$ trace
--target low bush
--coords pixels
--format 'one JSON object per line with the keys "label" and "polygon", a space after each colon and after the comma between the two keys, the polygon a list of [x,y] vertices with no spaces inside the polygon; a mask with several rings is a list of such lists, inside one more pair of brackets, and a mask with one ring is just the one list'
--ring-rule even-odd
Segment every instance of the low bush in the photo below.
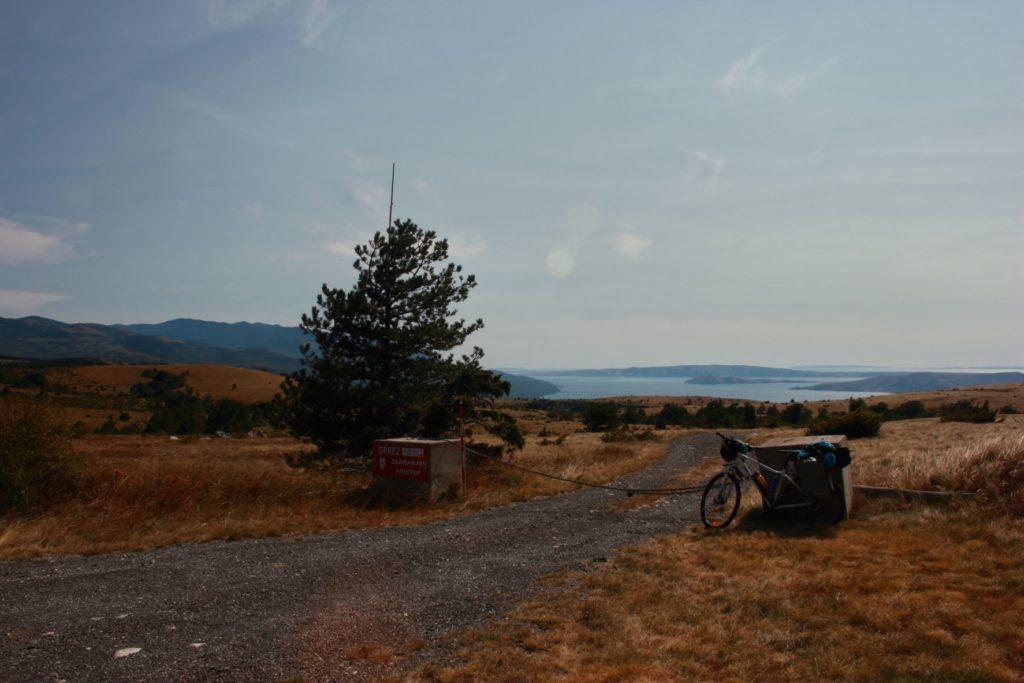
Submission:
{"label": "low bush", "polygon": [[616,429],[622,422],[622,417],[617,404],[606,402],[591,402],[585,408],[582,416],[582,420],[584,425],[588,431],[606,431]]}
{"label": "low bush", "polygon": [[929,416],[929,413],[922,402],[918,400],[911,400],[899,404],[886,413],[886,420],[916,419]]}
{"label": "low bush", "polygon": [[975,423],[986,423],[995,422],[996,412],[990,409],[988,401],[978,404],[968,400],[963,400],[950,404],[944,404],[939,407],[939,414],[941,421],[948,422],[953,421]]}
{"label": "low bush", "polygon": [[813,435],[842,434],[851,439],[873,436],[878,434],[881,424],[881,418],[877,412],[866,409],[861,409],[851,412],[831,413],[817,417],[809,425],[806,434]]}
{"label": "low bush", "polygon": [[55,409],[45,404],[20,400],[9,400],[0,404],[0,511],[23,511],[69,492],[73,485],[76,461],[73,454],[68,429]]}

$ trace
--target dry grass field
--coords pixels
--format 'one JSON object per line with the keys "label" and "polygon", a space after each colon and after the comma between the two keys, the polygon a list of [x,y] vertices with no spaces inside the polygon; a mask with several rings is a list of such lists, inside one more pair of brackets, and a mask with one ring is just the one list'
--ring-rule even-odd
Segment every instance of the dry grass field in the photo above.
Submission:
{"label": "dry grass field", "polygon": [[[869,405],[885,402],[891,407],[903,402],[915,400],[921,401],[927,409],[937,408],[940,404],[968,400],[980,403],[988,401],[994,410],[1008,405],[1019,411],[1024,411],[1024,384],[1005,384],[924,392],[913,392],[875,396],[865,399]],[[846,410],[847,400],[835,400],[833,401],[818,401],[808,404],[816,410],[821,406],[826,406],[831,411]]]}
{"label": "dry grass field", "polygon": [[919,420],[884,424],[880,438],[853,441],[855,481],[920,487],[942,484],[983,489],[981,500],[947,505],[900,504],[860,500],[852,518],[836,529],[783,526],[750,509],[734,526],[715,534],[697,527],[638,547],[594,571],[565,574],[507,618],[462,637],[462,661],[450,667],[430,665],[417,672],[413,678],[443,681],[556,679],[561,680],[984,680],[1017,681],[1024,679],[1024,508],[1019,505],[1024,479],[1024,420],[1014,415],[996,424],[978,425]]}
{"label": "dry grass field", "polygon": [[82,393],[97,394],[124,394],[129,392],[132,385],[145,381],[142,375],[144,371],[155,367],[175,374],[186,373],[187,384],[200,396],[209,396],[215,399],[229,398],[242,402],[256,402],[269,401],[278,393],[283,377],[277,374],[259,370],[217,365],[188,364],[140,365],[109,364],[77,367],[54,368],[47,371],[48,377],[52,382],[65,385]]}
{"label": "dry grass field", "polygon": [[[0,559],[24,558],[54,553],[94,553],[134,550],[190,541],[269,536],[359,527],[420,523],[569,490],[573,486],[531,476],[491,462],[474,463],[468,468],[467,499],[430,507],[393,510],[369,506],[367,491],[371,476],[362,468],[321,471],[289,466],[287,457],[299,455],[309,447],[289,438],[249,439],[170,439],[165,436],[87,436],[73,441],[80,460],[76,495],[70,500],[27,517],[0,517]],[[564,476],[606,481],[645,466],[660,456],[680,431],[664,431],[660,440],[605,444],[597,433],[577,433],[578,423],[550,424],[551,438],[530,437],[526,448],[514,455],[515,462]],[[562,444],[553,443],[564,434]]]}

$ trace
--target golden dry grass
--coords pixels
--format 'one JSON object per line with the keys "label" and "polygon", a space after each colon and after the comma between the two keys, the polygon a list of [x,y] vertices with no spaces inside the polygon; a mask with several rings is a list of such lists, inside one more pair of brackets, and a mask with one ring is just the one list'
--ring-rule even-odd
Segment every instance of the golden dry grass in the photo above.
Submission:
{"label": "golden dry grass", "polygon": [[[886,403],[891,407],[907,401],[920,400],[927,409],[933,409],[944,403],[952,403],[965,400],[981,403],[988,401],[993,410],[1008,405],[1024,412],[1024,384],[1003,384],[923,392],[917,392],[872,396],[866,399],[868,404]],[[847,410],[848,400],[811,401],[807,405],[816,411],[823,405],[833,412]]]}
{"label": "golden dry grass", "polygon": [[[750,509],[736,525],[718,534],[695,528],[632,549],[591,574],[572,573],[558,577],[552,586],[501,621],[460,637],[461,661],[447,668],[428,664],[411,678],[437,680],[769,680],[1024,680],[1024,522],[1010,507],[971,503],[949,506],[928,506],[869,502],[838,529],[786,528]],[[1024,471],[1021,421],[1010,419],[994,425],[955,424],[924,420],[885,424],[880,438],[853,441],[855,481],[919,484],[940,473],[953,478]],[[998,495],[1020,495],[1020,479],[1008,479],[1012,486]]]}
{"label": "golden dry grass", "polygon": [[690,532],[652,542],[623,555],[591,575],[573,574],[499,623],[466,636],[462,663],[451,668],[425,667],[413,677],[447,681],[494,680],[864,680],[922,679],[937,680],[1021,680],[1024,666],[1024,525],[946,512],[912,515],[883,513],[851,522],[835,535],[781,536],[753,525],[720,534]]}
{"label": "golden dry grass", "polygon": [[855,482],[883,486],[895,486],[920,489],[946,488],[955,481],[958,472],[976,457],[979,451],[993,445],[1021,438],[1024,433],[1024,415],[1007,415],[995,423],[981,424],[942,422],[936,418],[915,420],[884,422],[878,438],[859,439],[851,443],[854,455],[851,473]]}
{"label": "golden dry grass", "polygon": [[187,383],[198,395],[216,398],[229,398],[242,402],[259,402],[271,400],[278,392],[283,376],[273,373],[259,370],[208,364],[129,365],[110,364],[67,368],[56,368],[48,371],[51,381],[74,388],[83,393],[106,394],[127,394],[132,385],[143,381],[142,372],[155,367],[173,373],[187,373]]}
{"label": "golden dry grass", "polygon": [[[467,499],[435,506],[393,510],[369,507],[367,492],[371,477],[364,471],[314,471],[288,466],[286,456],[299,454],[308,447],[288,438],[172,441],[166,437],[124,436],[91,436],[75,440],[75,448],[81,459],[75,497],[30,516],[0,518],[0,559],[24,558],[53,553],[90,553],[135,550],[189,541],[266,536],[370,526],[420,523],[573,489],[571,485],[538,478],[497,464],[485,463],[468,467]],[[645,466],[661,455],[676,432],[668,432],[664,441],[605,445],[598,434],[568,433],[562,445],[541,446],[538,438],[530,438],[527,448],[515,455],[515,462],[559,475],[605,481]]]}

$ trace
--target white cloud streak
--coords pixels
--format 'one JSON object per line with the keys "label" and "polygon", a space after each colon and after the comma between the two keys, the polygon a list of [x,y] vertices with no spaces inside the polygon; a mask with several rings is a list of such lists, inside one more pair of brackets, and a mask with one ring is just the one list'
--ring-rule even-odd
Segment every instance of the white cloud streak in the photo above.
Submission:
{"label": "white cloud streak", "polygon": [[345,239],[343,240],[333,241],[324,244],[324,248],[329,252],[336,255],[345,256],[355,256],[354,248],[360,243],[356,240],[352,239]]}
{"label": "white cloud streak", "polygon": [[484,239],[478,234],[474,234],[468,236],[454,235],[448,239],[449,245],[449,257],[458,259],[475,257],[483,253],[488,249],[488,245]]}
{"label": "white cloud streak", "polygon": [[760,61],[764,51],[764,45],[756,48],[747,55],[736,61],[729,70],[724,73],[716,82],[718,89],[725,93],[729,93],[744,85],[748,85],[760,90],[763,86],[763,72],[760,66]]}
{"label": "white cloud streak", "polygon": [[652,244],[651,240],[643,238],[634,231],[624,231],[619,233],[614,237],[613,244],[617,251],[630,260],[635,261],[639,261],[643,254]]}
{"label": "white cloud streak", "polygon": [[308,46],[314,46],[338,15],[340,10],[336,7],[332,7],[328,0],[310,0],[304,16],[301,41]]}
{"label": "white cloud streak", "polygon": [[358,203],[372,215],[375,219],[379,217],[383,221],[387,214],[389,196],[387,191],[381,186],[370,181],[361,181],[352,184],[350,188],[351,193]]}
{"label": "white cloud streak", "polygon": [[329,0],[209,0],[207,6],[207,21],[216,30],[237,30],[253,24],[284,24],[291,31],[298,30],[298,37],[303,44],[311,47],[315,46],[333,22],[341,13],[341,7],[333,5]]}
{"label": "white cloud streak", "polygon": [[795,74],[784,79],[776,83],[772,88],[774,92],[784,97],[790,95],[808,84],[820,78],[839,62],[838,58],[833,57],[824,61],[811,71]]}
{"label": "white cloud streak", "polygon": [[723,93],[728,94],[740,91],[751,91],[761,93],[769,93],[784,97],[791,95],[810,83],[819,79],[839,62],[838,58],[834,57],[825,60],[811,70],[780,76],[767,76],[762,63],[767,45],[763,45],[755,48],[749,53],[739,59],[723,74],[716,80],[716,87]]}
{"label": "white cloud streak", "polygon": [[47,304],[68,299],[66,295],[10,289],[0,289],[0,312],[7,314],[24,314],[29,313]]}
{"label": "white cloud streak", "polygon": [[[0,217],[0,265],[18,265],[26,263],[54,263],[68,260],[76,256],[73,248],[61,237],[44,233],[7,219]],[[88,229],[88,224],[67,224],[80,231]]]}

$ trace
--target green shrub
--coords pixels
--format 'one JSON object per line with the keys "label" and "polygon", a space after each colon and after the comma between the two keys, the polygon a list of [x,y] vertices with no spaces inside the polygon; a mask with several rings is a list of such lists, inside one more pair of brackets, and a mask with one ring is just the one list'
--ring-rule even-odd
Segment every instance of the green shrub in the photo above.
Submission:
{"label": "green shrub", "polygon": [[779,413],[779,418],[783,423],[793,425],[805,424],[812,419],[812,414],[810,409],[803,405],[795,402],[791,402]]}
{"label": "green shrub", "polygon": [[690,414],[684,406],[674,403],[666,403],[655,419],[656,424],[660,423],[664,425],[687,425],[690,421]]}
{"label": "green shrub", "polygon": [[878,435],[881,424],[880,416],[874,411],[866,409],[860,409],[853,412],[831,413],[814,419],[809,425],[806,434],[814,435],[842,434],[851,439]]}
{"label": "green shrub", "polygon": [[68,429],[55,409],[49,405],[21,400],[0,403],[0,511],[22,511],[46,502],[70,491],[73,481],[76,461],[72,452]]}
{"label": "green shrub", "polygon": [[939,414],[942,422],[954,421],[974,423],[989,423],[995,421],[996,412],[990,409],[988,400],[979,405],[969,400],[963,400],[950,404],[944,404],[939,407]]}
{"label": "green shrub", "polygon": [[899,404],[888,412],[887,419],[892,420],[922,418],[928,416],[928,412],[922,402],[917,400],[911,400]]}
{"label": "green shrub", "polygon": [[647,418],[646,413],[642,407],[634,404],[631,404],[626,406],[623,412],[623,421],[627,424],[641,424],[645,422]]}
{"label": "green shrub", "polygon": [[582,416],[582,420],[585,426],[588,431],[605,431],[612,430],[619,426],[622,422],[621,416],[618,406],[613,403],[603,402],[592,402],[587,405],[584,410]]}

